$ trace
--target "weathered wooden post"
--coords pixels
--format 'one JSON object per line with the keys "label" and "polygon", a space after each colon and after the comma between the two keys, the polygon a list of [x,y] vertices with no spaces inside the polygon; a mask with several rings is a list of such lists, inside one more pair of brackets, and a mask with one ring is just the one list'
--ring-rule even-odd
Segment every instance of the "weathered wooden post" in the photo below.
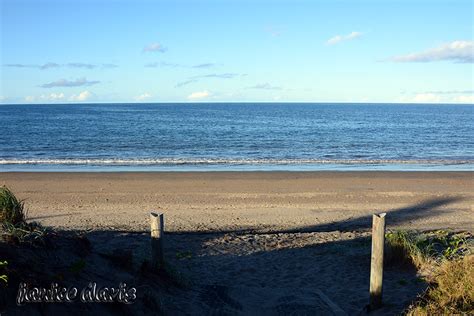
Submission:
{"label": "weathered wooden post", "polygon": [[156,214],[158,213],[150,212],[151,238],[151,260],[152,268],[157,268],[161,267],[164,262],[163,251],[163,244],[164,222],[164,217],[162,213]]}
{"label": "weathered wooden post", "polygon": [[383,272],[384,243],[385,235],[385,219],[386,213],[379,214],[373,214],[372,235],[372,248],[371,261],[370,284],[370,309],[373,310],[381,307],[382,303],[382,294]]}

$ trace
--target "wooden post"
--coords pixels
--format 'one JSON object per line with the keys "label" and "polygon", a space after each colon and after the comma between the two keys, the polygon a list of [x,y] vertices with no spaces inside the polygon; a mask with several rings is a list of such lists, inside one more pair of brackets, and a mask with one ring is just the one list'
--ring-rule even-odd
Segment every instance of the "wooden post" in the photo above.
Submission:
{"label": "wooden post", "polygon": [[385,236],[385,219],[386,213],[379,214],[373,214],[372,235],[372,248],[371,261],[370,284],[370,309],[373,310],[378,308],[382,306],[382,295],[383,273],[384,242]]}
{"label": "wooden post", "polygon": [[151,237],[151,260],[152,268],[157,268],[161,267],[164,261],[163,254],[163,244],[164,222],[164,217],[162,213],[158,214],[153,212],[150,213]]}

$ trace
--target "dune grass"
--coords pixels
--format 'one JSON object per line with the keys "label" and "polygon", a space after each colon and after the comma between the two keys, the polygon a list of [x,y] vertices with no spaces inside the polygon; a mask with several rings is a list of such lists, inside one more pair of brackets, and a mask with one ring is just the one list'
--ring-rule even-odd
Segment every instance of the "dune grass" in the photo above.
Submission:
{"label": "dune grass", "polygon": [[397,258],[411,262],[418,270],[430,271],[426,278],[429,284],[427,291],[420,296],[418,300],[411,305],[406,312],[407,315],[474,315],[474,270],[473,239],[471,233],[456,233],[445,231],[439,231],[427,233],[420,233],[405,231],[399,231],[387,234],[386,238],[389,249],[389,259]]}
{"label": "dune grass", "polygon": [[407,315],[474,315],[474,255],[469,255],[462,258],[444,261],[439,267],[434,277],[434,281],[423,296],[408,309]]}
{"label": "dune grass", "polygon": [[5,186],[0,187],[0,223],[5,223],[9,224],[16,225],[25,221],[26,213],[25,215],[24,201],[20,200],[14,195],[12,191]]}
{"label": "dune grass", "polygon": [[408,231],[397,231],[395,232],[386,234],[386,241],[389,247],[389,250],[387,254],[389,261],[407,261],[419,268],[426,263],[429,259],[428,252],[430,251],[421,245],[421,238],[417,233]]}
{"label": "dune grass", "polygon": [[25,206],[24,201],[17,198],[11,190],[5,186],[0,187],[0,240],[15,243],[25,243],[25,242],[33,244],[38,242],[42,242],[46,231],[40,224],[33,222],[26,222],[27,212]]}

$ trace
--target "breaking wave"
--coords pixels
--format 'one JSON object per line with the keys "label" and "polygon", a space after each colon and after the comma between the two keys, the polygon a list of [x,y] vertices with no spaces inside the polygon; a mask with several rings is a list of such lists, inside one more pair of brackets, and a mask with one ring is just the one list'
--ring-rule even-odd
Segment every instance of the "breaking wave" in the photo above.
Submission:
{"label": "breaking wave", "polygon": [[436,159],[432,160],[422,159],[418,160],[414,159],[407,160],[385,159],[211,159],[185,159],[163,158],[157,159],[0,159],[0,165],[75,165],[112,166],[167,166],[190,165],[317,165],[322,164],[351,165],[358,165],[362,164],[367,165],[400,164],[415,165],[457,165],[474,164],[474,160],[450,160]]}

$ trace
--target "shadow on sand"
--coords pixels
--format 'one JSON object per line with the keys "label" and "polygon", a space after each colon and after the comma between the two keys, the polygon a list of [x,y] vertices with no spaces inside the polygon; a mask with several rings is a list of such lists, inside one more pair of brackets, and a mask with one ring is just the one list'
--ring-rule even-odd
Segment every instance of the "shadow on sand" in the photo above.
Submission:
{"label": "shadow on sand", "polygon": [[[387,211],[388,225],[395,226],[401,226],[417,219],[435,217],[440,214],[448,211],[439,209],[441,207],[454,203],[462,201],[464,197],[446,197],[444,198],[430,199],[408,207],[400,208]],[[300,231],[311,231],[316,232],[336,230],[366,230],[371,228],[372,222],[372,215],[366,215],[368,216],[363,216],[325,225],[310,226],[302,227]]]}
{"label": "shadow on sand", "polygon": [[[372,214],[364,216],[356,217],[329,223],[314,225],[303,226],[293,229],[276,230],[269,226],[257,229],[252,227],[240,229],[209,231],[184,231],[176,232],[179,234],[198,234],[233,233],[239,234],[244,233],[264,234],[269,233],[289,233],[312,232],[347,231],[362,231],[371,229],[372,221]],[[399,227],[419,219],[428,219],[451,211],[439,208],[464,200],[466,198],[459,196],[446,197],[426,200],[422,202],[406,207],[389,210],[386,211],[388,220],[387,225],[394,227]]]}
{"label": "shadow on sand", "polygon": [[[327,225],[304,227],[300,230],[256,234],[241,230],[236,231],[205,233],[166,233],[165,238],[165,256],[168,272],[165,276],[152,273],[146,268],[149,255],[149,232],[132,233],[124,231],[97,230],[90,232],[57,231],[47,237],[44,244],[34,245],[8,245],[0,242],[0,259],[8,260],[10,281],[7,289],[2,289],[0,297],[0,312],[4,315],[100,314],[123,315],[163,314],[232,315],[238,314],[299,315],[335,315],[327,299],[348,315],[361,314],[368,300],[370,261],[370,234],[371,216],[365,216]],[[68,286],[85,287],[91,280],[103,286],[117,287],[120,281],[137,288],[137,301],[130,305],[114,303],[39,303],[16,306],[15,299],[19,283],[24,282],[49,287],[52,281]],[[384,282],[384,314],[399,314],[427,285],[418,279],[414,268],[387,263],[385,265]],[[389,211],[387,225],[400,225],[421,217],[437,216],[439,207],[458,201],[459,197],[429,200],[409,207]]]}

